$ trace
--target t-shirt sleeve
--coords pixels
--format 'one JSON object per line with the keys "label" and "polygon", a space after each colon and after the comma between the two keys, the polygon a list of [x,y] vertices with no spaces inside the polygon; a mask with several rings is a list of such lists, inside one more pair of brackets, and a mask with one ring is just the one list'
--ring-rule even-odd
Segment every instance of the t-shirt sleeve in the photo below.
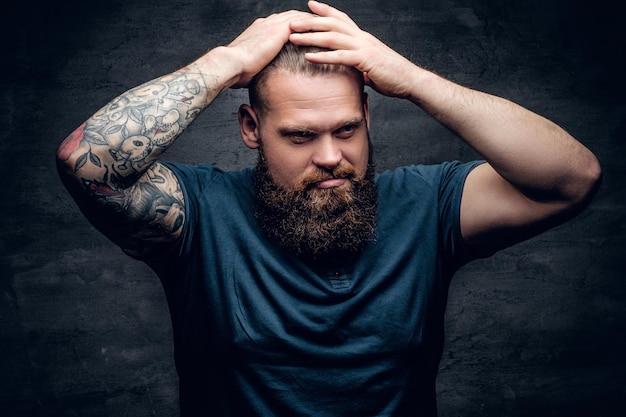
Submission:
{"label": "t-shirt sleeve", "polygon": [[194,228],[199,210],[199,199],[202,194],[209,189],[212,184],[222,171],[208,164],[196,165],[191,165],[165,162],[164,164],[171,169],[174,174],[177,178],[183,194],[185,205],[185,221],[182,234],[170,255],[178,257],[189,251],[190,244],[193,238]]}
{"label": "t-shirt sleeve", "polygon": [[[382,189],[387,190],[384,199],[391,201],[408,201],[426,222],[419,227],[429,229],[424,236],[425,239],[437,239],[437,256],[446,276],[452,276],[457,269],[472,260],[483,256],[473,251],[471,246],[465,244],[461,234],[460,214],[461,210],[461,201],[466,178],[473,169],[485,161],[466,162],[453,161],[430,165],[414,165],[396,169],[387,174],[380,174],[379,179],[379,184],[384,184]],[[393,209],[386,206],[389,211],[395,213],[404,209],[396,207],[399,203],[394,203]],[[430,229],[430,225],[434,226],[434,230]],[[411,207],[401,206],[406,209]]]}
{"label": "t-shirt sleeve", "polygon": [[464,241],[461,234],[461,226],[460,222],[461,208],[461,201],[466,178],[473,169],[485,161],[477,161],[466,163],[456,162],[448,162],[440,165],[439,197],[439,203],[440,235],[444,256],[448,256],[447,263],[456,269],[474,259],[481,257],[478,253],[474,252]]}

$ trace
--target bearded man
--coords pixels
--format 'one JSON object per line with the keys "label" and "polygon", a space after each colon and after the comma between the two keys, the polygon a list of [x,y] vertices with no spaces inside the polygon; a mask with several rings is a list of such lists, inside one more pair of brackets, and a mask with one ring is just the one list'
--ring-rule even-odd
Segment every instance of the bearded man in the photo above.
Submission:
{"label": "bearded man", "polygon": [[[248,147],[259,149],[258,163],[255,171],[256,199],[255,213],[260,226],[272,238],[296,254],[315,260],[325,259],[329,261],[361,251],[367,242],[374,239],[376,218],[377,196],[374,178],[375,172],[368,133],[369,115],[362,74],[350,67],[309,63],[304,57],[305,53],[321,52],[320,48],[298,47],[288,42],[275,59],[253,78],[249,86],[250,105],[242,105],[239,111],[243,136]],[[313,115],[322,121],[335,123],[332,134],[343,141],[358,141],[360,162],[364,162],[363,155],[369,155],[367,167],[353,165],[347,158],[331,158],[327,161],[312,160],[316,155],[300,153],[306,158],[310,158],[312,163],[303,162],[277,183],[272,176],[268,160],[284,169],[290,161],[293,165],[293,157],[285,156],[273,150],[280,146],[273,137],[275,131],[292,142],[301,148],[321,133],[310,124],[296,124],[294,119],[279,112],[291,95],[303,104],[306,99],[315,99],[300,111],[309,121]],[[330,99],[336,99],[333,84],[344,88],[349,96],[349,106],[334,102],[326,108],[327,115],[319,111],[323,93],[319,95],[320,82],[322,90]],[[263,136],[268,135],[269,156],[265,150]],[[345,117],[333,120],[341,110],[348,112]],[[287,83],[277,82],[276,78],[285,76]],[[369,149],[363,149],[366,137]],[[290,84],[298,84],[294,90]]]}
{"label": "bearded man", "polygon": [[[58,152],[59,173],[72,195],[91,222],[130,255],[148,262],[162,280],[172,316],[182,416],[379,416],[436,416],[435,379],[442,350],[444,315],[448,285],[455,271],[466,263],[538,234],[572,217],[586,206],[600,181],[600,167],[591,152],[555,124],[504,99],[464,88],[411,63],[355,24],[347,15],[323,3],[310,1],[311,13],[288,11],[257,20],[228,46],[214,48],[186,67],[128,91],[97,112],[62,143]],[[369,134],[370,116],[365,84],[384,95],[410,100],[453,131],[483,157],[484,161],[404,167],[376,174]],[[246,146],[259,152],[257,167],[229,173],[207,164],[195,166],[159,161],[160,155],[221,92],[230,88],[249,87],[250,104],[240,106],[238,114],[242,139]],[[177,134],[153,144],[148,131],[151,125],[170,125],[174,108],[179,114]],[[150,152],[124,160],[124,151],[135,144]]]}

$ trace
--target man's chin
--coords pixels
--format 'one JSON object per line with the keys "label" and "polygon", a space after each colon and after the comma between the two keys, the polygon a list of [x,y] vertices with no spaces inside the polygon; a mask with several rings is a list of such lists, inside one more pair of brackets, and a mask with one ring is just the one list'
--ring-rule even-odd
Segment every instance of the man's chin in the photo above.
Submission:
{"label": "man's chin", "polygon": [[[369,165],[364,178],[352,178],[351,174],[341,175],[334,174],[331,179],[321,176],[297,187],[298,191],[288,191],[277,185],[272,179],[264,159],[261,157],[255,171],[255,185],[256,189],[255,216],[259,225],[268,237],[296,255],[307,259],[318,260],[335,260],[353,256],[361,252],[367,244],[375,238],[377,205],[377,190],[374,178],[375,173],[373,165]],[[327,181],[325,185],[337,186],[313,186]],[[340,178],[344,181],[334,181]]]}

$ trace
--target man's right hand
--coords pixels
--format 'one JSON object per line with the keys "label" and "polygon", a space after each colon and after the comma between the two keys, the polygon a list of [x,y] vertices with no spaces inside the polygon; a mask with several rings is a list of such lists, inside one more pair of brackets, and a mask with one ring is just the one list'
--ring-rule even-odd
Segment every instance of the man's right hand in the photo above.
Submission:
{"label": "man's right hand", "polygon": [[267,17],[257,19],[222,51],[227,54],[229,60],[232,64],[235,72],[233,88],[243,88],[247,86],[252,78],[274,59],[288,40],[292,32],[290,28],[291,22],[311,17],[311,13],[293,10],[274,14]]}

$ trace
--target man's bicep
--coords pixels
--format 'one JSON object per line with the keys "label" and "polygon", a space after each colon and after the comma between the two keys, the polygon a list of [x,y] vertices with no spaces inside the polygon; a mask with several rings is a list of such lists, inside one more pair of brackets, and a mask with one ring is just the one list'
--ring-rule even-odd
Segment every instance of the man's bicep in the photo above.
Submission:
{"label": "man's bicep", "polygon": [[127,192],[128,205],[125,210],[129,228],[121,233],[118,243],[127,254],[137,257],[146,257],[167,248],[181,236],[185,221],[185,204],[182,190],[179,181],[171,170],[160,162],[153,164]]}
{"label": "man's bicep", "polygon": [[179,181],[171,170],[160,162],[155,162],[131,185],[125,188],[115,189],[102,185],[98,187],[83,186],[84,192],[72,193],[83,213],[97,229],[119,246],[129,255],[138,258],[146,258],[162,252],[171,247],[181,235],[185,221],[185,202]]}
{"label": "man's bicep", "polygon": [[461,233],[465,242],[483,248],[487,252],[491,253],[527,239],[549,229],[564,221],[567,215],[564,210],[566,206],[555,202],[537,201],[529,198],[499,175],[489,164],[485,163],[472,170],[466,180],[462,196],[460,217]]}

